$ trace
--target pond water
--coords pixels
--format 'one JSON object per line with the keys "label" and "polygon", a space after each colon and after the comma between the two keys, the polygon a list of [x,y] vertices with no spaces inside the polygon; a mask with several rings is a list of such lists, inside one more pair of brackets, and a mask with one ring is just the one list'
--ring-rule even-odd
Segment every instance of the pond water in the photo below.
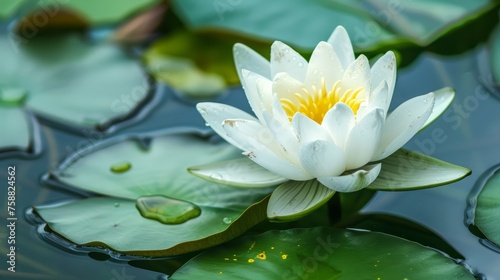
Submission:
{"label": "pond water", "polygon": [[[500,162],[500,122],[500,102],[491,93],[496,90],[488,66],[482,62],[488,61],[488,54],[484,44],[459,55],[446,56],[424,53],[413,62],[399,71],[392,107],[414,96],[448,86],[455,88],[456,97],[451,107],[435,122],[412,139],[405,147],[471,169],[472,175],[458,182],[438,188],[405,192],[379,192],[361,211],[362,216],[382,214],[398,217],[419,225],[432,232],[457,251],[446,251],[452,255],[460,254],[472,270],[488,279],[500,279],[500,254],[482,244],[481,238],[471,233],[465,222],[466,201],[469,193],[479,176],[490,167]],[[117,260],[102,253],[81,251],[67,244],[53,244],[41,228],[28,221],[33,219],[30,206],[53,203],[81,198],[80,194],[43,184],[42,177],[50,170],[55,168],[68,154],[105,138],[134,132],[144,132],[178,126],[192,126],[205,129],[204,122],[194,108],[195,101],[181,100],[171,89],[161,86],[155,92],[160,101],[152,111],[140,121],[129,125],[110,135],[97,132],[84,131],[79,135],[41,123],[43,153],[35,158],[18,158],[10,157],[0,159],[0,182],[7,182],[5,171],[10,166],[15,166],[17,173],[16,215],[18,219],[16,225],[16,274],[6,273],[6,246],[0,246],[2,265],[0,278],[8,279],[164,279],[190,257],[168,260]],[[235,88],[217,100],[249,110],[247,102],[241,89]],[[2,199],[0,205],[6,210],[6,200]],[[0,215],[5,222],[6,211],[2,210]],[[426,238],[416,238],[426,246]],[[0,236],[3,241],[6,233],[2,230]]]}

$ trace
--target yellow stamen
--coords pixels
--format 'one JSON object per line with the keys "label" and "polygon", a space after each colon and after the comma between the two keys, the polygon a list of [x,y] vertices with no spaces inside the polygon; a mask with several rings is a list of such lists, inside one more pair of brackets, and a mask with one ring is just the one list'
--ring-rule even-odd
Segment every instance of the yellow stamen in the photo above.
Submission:
{"label": "yellow stamen", "polygon": [[364,95],[360,93],[364,91],[362,87],[354,90],[350,89],[343,91],[340,85],[340,81],[336,82],[329,91],[327,91],[324,78],[321,79],[321,88],[317,89],[314,85],[311,91],[303,87],[302,92],[295,93],[294,96],[298,102],[294,102],[286,98],[281,98],[280,102],[285,112],[291,121],[295,113],[301,113],[315,121],[319,124],[321,124],[326,113],[338,103],[340,102],[344,103],[351,108],[354,114],[356,114],[360,106],[365,100]]}

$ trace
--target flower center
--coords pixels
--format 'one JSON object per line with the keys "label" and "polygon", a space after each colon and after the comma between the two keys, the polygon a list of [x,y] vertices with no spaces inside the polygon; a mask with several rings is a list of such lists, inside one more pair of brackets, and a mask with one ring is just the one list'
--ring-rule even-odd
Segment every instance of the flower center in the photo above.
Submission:
{"label": "flower center", "polygon": [[321,124],[326,113],[339,102],[345,103],[347,105],[351,108],[355,115],[360,106],[365,100],[363,94],[359,94],[364,91],[362,87],[354,90],[350,89],[344,92],[340,86],[340,81],[337,81],[333,86],[331,90],[327,91],[323,77],[321,88],[319,89],[312,85],[312,92],[305,88],[302,89],[303,92],[299,92],[294,94],[298,102],[294,102],[286,98],[281,98],[280,102],[285,111],[288,116],[290,121],[296,113],[301,113],[320,124]]}

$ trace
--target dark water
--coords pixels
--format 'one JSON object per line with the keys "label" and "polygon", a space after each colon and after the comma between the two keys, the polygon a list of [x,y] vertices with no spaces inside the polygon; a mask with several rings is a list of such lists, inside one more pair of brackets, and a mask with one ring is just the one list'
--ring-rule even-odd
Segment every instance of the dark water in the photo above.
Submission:
{"label": "dark water", "polygon": [[[426,53],[422,54],[412,63],[399,71],[393,102],[393,107],[408,99],[449,85],[457,90],[453,104],[443,116],[411,140],[405,147],[472,169],[472,175],[459,182],[433,189],[404,192],[379,192],[361,211],[362,215],[381,214],[393,215],[415,223],[433,232],[465,259],[465,264],[488,279],[500,279],[500,254],[480,243],[480,238],[469,231],[464,220],[467,196],[479,175],[492,166],[500,162],[500,102],[491,95],[492,91],[497,94],[488,66],[483,61],[489,61],[484,45],[454,56],[442,56]],[[6,187],[6,171],[9,166],[15,166],[17,171],[16,215],[18,219],[16,225],[16,274],[7,272],[5,230],[0,231],[0,279],[163,279],[187,259],[185,258],[170,260],[149,260],[119,261],[100,253],[76,252],[66,244],[67,248],[52,244],[38,232],[39,228],[26,220],[26,212],[34,205],[46,204],[81,198],[81,196],[66,190],[48,186],[42,183],[41,178],[49,170],[53,169],[69,154],[105,138],[133,132],[144,132],[176,126],[192,126],[204,128],[204,122],[194,108],[195,102],[179,100],[168,88],[159,88],[157,92],[160,102],[152,112],[139,122],[123,128],[117,132],[106,135],[98,132],[80,131],[81,136],[41,124],[43,152],[35,158],[0,158],[0,184]],[[248,104],[241,89],[233,89],[218,101],[239,106],[248,110]],[[6,224],[7,201],[2,193],[0,221]]]}

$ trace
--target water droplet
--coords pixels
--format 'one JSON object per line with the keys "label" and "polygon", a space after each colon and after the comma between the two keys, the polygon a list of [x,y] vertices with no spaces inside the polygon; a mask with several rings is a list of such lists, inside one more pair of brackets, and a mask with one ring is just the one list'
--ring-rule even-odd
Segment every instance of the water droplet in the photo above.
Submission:
{"label": "water droplet", "polygon": [[412,114],[412,112],[410,110],[408,113],[408,116],[411,116]]}
{"label": "water droplet", "polygon": [[202,116],[206,116],[207,114],[206,110],[204,109],[199,109],[199,112]]}
{"label": "water droplet", "polygon": [[285,53],[288,53],[289,51],[288,47],[287,49],[286,47],[284,50]]}
{"label": "water droplet", "polygon": [[298,60],[297,59],[297,57],[293,56],[292,59],[294,61]]}
{"label": "water droplet", "polygon": [[144,196],[137,199],[136,206],[143,217],[155,220],[165,224],[180,224],[197,217],[201,214],[201,209],[194,204],[189,202],[161,196]]}
{"label": "water droplet", "polygon": [[229,217],[224,217],[223,219],[223,223],[227,224],[231,224],[232,223],[232,219]]}
{"label": "water droplet", "polygon": [[120,203],[116,202],[118,203],[114,203],[114,207],[120,207]]}
{"label": "water droplet", "polygon": [[27,97],[27,92],[24,90],[20,88],[4,88],[0,89],[0,105],[7,106],[21,106],[25,101]]}
{"label": "water droplet", "polygon": [[122,173],[127,171],[130,170],[131,166],[131,163],[126,161],[125,162],[121,162],[113,165],[111,166],[110,170],[115,173]]}
{"label": "water droplet", "polygon": [[305,65],[301,62],[299,62],[298,65],[298,67],[302,67]]}
{"label": "water droplet", "polygon": [[211,125],[209,123],[205,123],[205,126],[208,127]]}

